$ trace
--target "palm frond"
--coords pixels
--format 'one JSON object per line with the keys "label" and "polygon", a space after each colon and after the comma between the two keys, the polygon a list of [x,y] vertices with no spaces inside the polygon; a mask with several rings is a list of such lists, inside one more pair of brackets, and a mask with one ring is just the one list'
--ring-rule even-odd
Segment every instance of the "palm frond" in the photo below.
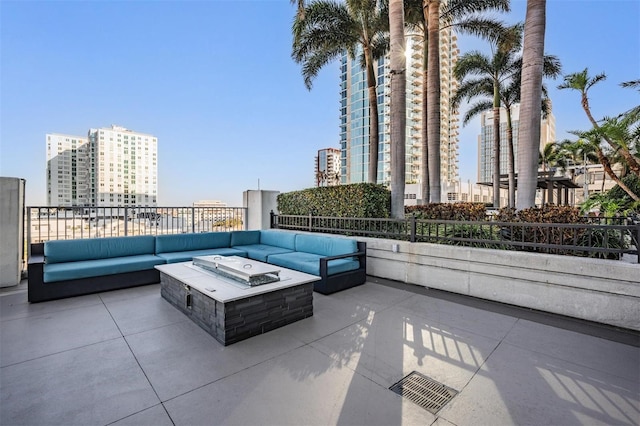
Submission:
{"label": "palm frond", "polygon": [[465,125],[475,117],[482,113],[490,110],[493,108],[493,104],[492,100],[487,99],[485,100],[480,100],[471,105],[472,106],[468,109],[463,118],[463,126]]}

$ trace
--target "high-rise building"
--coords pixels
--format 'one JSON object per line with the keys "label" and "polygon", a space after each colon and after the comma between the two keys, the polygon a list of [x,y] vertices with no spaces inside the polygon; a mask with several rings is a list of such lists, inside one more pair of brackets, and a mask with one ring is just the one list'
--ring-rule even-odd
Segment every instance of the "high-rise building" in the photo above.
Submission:
{"label": "high-rise building", "polygon": [[89,145],[86,137],[52,133],[46,135],[46,145],[47,169],[46,173],[47,185],[47,203],[51,206],[66,206],[87,205],[90,201],[90,173]]}
{"label": "high-rise building", "polygon": [[[355,183],[368,181],[369,146],[369,100],[365,70],[363,70],[358,59],[351,60],[345,52],[341,59],[341,92],[340,120],[341,174],[343,183]],[[443,186],[458,179],[458,112],[452,108],[449,101],[458,87],[458,83],[453,76],[453,68],[458,58],[457,35],[448,27],[440,32],[441,116],[441,178]],[[407,65],[406,178],[406,183],[419,183],[421,178],[422,144],[421,140],[422,126],[427,124],[422,122],[424,70],[424,52],[422,36],[417,33],[407,33],[406,38]],[[390,156],[390,104],[391,98],[389,56],[376,62],[377,93],[379,113],[379,130],[378,183],[389,184],[391,179]]]}
{"label": "high-rise building", "polygon": [[318,154],[315,160],[315,176],[316,186],[332,186],[339,185],[341,176],[340,171],[340,157],[341,153],[340,149],[334,148],[327,148],[318,150]]}
{"label": "high-rise building", "polygon": [[[488,183],[493,182],[493,155],[494,151],[493,138],[493,111],[487,111],[480,114],[481,132],[478,138],[478,182],[483,183]],[[500,114],[500,174],[508,174],[508,155],[507,124],[506,109],[501,107]],[[548,117],[541,120],[541,130],[540,147],[542,148],[547,144],[555,141],[555,117],[550,111]],[[518,169],[518,137],[520,105],[516,104],[511,109],[511,115],[513,134],[514,160],[515,173]]]}
{"label": "high-rise building", "polygon": [[58,134],[47,134],[47,201],[50,206],[157,206],[157,138],[151,135],[132,131],[123,127],[113,125],[109,128],[89,129],[87,137]]}

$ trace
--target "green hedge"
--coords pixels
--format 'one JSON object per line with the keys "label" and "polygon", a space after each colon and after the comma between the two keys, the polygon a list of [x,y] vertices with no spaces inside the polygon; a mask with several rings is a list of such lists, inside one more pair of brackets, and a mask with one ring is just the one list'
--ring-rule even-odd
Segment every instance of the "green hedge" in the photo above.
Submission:
{"label": "green hedge", "polygon": [[366,183],[353,184],[325,187],[312,188],[291,192],[279,194],[277,198],[278,212],[284,215],[307,215],[311,213],[315,216],[368,218],[389,218],[391,194],[389,190],[382,185]]}

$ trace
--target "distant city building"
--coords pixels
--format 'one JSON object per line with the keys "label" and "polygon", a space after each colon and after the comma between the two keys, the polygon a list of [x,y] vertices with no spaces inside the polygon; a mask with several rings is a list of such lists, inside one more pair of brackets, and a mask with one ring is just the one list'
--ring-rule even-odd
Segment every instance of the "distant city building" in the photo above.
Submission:
{"label": "distant city building", "polygon": [[318,151],[318,154],[315,160],[315,176],[316,186],[332,186],[339,185],[341,176],[340,173],[340,157],[341,153],[340,149],[334,148],[326,148]]}
{"label": "distant city building", "polygon": [[46,135],[46,148],[47,168],[46,172],[47,192],[47,205],[52,206],[82,206],[91,204],[91,196],[90,149],[86,137],[53,133]]}
{"label": "distant city building", "polygon": [[[341,59],[341,92],[340,121],[341,173],[342,183],[368,182],[369,144],[369,100],[365,70],[361,67],[359,59],[351,60],[345,51]],[[458,112],[452,108],[449,101],[459,86],[453,75],[453,68],[458,59],[457,37],[450,27],[440,31],[441,117],[441,180],[444,186],[459,179],[458,158]],[[421,137],[423,123],[422,119],[423,101],[422,97],[424,77],[424,53],[422,35],[418,33],[406,33],[407,70],[406,173],[405,182],[410,183],[420,183],[421,175],[422,142]],[[379,114],[379,149],[377,182],[388,185],[391,181],[390,150],[390,104],[391,98],[389,56],[377,61],[375,68],[377,79],[377,91]]]}
{"label": "distant city building", "polygon": [[[489,183],[493,182],[493,155],[494,151],[493,138],[493,111],[487,111],[480,114],[481,132],[478,138],[478,182],[483,183]],[[501,107],[500,114],[500,174],[508,174],[508,150],[506,109]],[[541,133],[540,144],[541,150],[546,144],[555,142],[555,117],[551,111],[547,118],[541,120]],[[515,104],[511,110],[511,114],[513,134],[514,160],[515,173],[518,173],[518,136],[520,104]]]}
{"label": "distant city building", "polygon": [[87,137],[53,134],[46,134],[47,150],[47,201],[50,206],[157,206],[157,138],[152,135],[137,132],[114,125],[109,128],[89,129]]}

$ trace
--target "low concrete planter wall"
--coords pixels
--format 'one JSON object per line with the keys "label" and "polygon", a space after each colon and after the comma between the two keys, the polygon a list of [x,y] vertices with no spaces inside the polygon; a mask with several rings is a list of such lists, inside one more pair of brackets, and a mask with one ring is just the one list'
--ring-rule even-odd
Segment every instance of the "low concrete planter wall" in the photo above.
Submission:
{"label": "low concrete planter wall", "polygon": [[422,243],[413,243],[373,238],[356,238],[367,243],[367,273],[372,276],[394,280],[563,315],[640,331],[640,265],[626,262],[500,250],[482,249]]}

